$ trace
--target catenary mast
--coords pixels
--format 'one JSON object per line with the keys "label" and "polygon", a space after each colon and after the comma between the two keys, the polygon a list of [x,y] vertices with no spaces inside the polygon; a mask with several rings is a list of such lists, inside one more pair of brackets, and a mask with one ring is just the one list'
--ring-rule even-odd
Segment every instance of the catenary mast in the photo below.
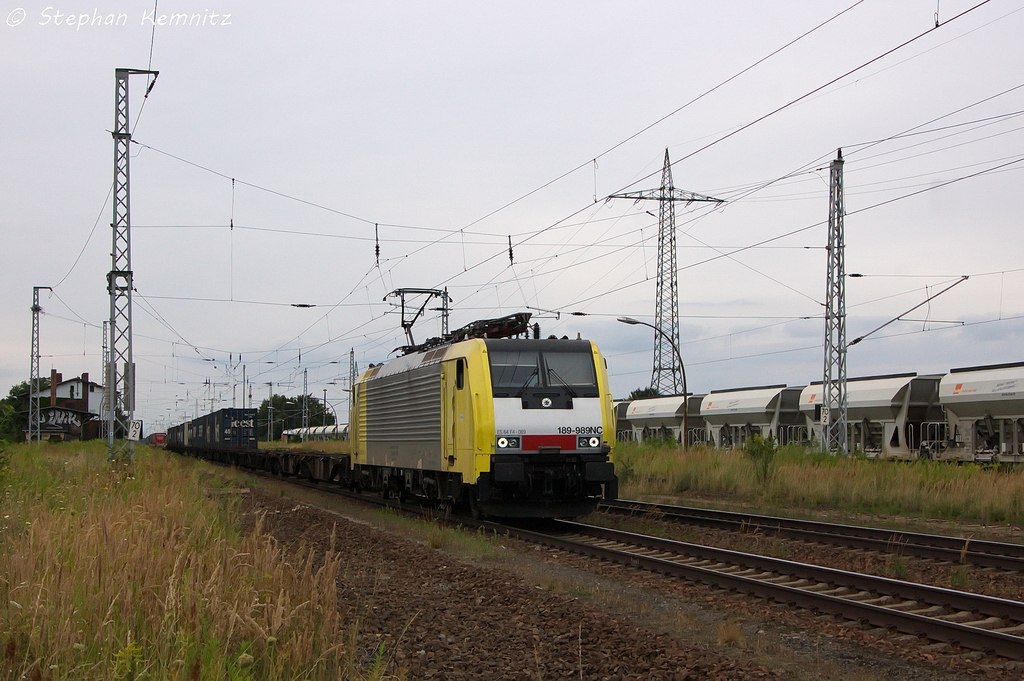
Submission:
{"label": "catenary mast", "polygon": [[[29,410],[27,441],[38,443],[41,439],[41,415],[39,394],[40,390],[40,315],[42,311],[39,301],[39,290],[53,290],[49,287],[33,287],[32,322],[32,339],[30,377]],[[51,392],[57,388],[51,385]]]}
{"label": "catenary mast", "polygon": [[829,223],[827,255],[827,279],[825,325],[823,391],[821,415],[823,451],[848,454],[847,419],[848,410],[847,389],[847,361],[845,286],[845,259],[843,167],[844,163],[840,149],[830,165]]}
{"label": "catenary mast", "polygon": [[[110,360],[107,365],[106,386],[108,457],[110,461],[132,461],[134,453],[134,442],[125,440],[117,441],[116,435],[127,435],[129,423],[134,418],[135,398],[135,374],[132,345],[132,306],[133,276],[131,258],[130,181],[130,153],[131,135],[129,111],[129,79],[131,75],[144,74],[154,77],[147,90],[147,96],[155,83],[158,72],[132,69],[115,69],[115,122],[112,134],[114,141],[114,174],[111,269],[106,278],[110,304],[109,332],[110,346]],[[119,386],[121,398],[119,404],[118,397]]]}

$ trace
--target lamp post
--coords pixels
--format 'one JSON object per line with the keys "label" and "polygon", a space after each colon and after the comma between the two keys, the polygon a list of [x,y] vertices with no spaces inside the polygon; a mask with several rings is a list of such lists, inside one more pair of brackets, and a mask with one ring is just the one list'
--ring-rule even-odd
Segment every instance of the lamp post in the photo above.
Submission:
{"label": "lamp post", "polygon": [[683,451],[687,450],[688,431],[688,394],[686,376],[684,364],[679,350],[676,344],[672,338],[662,330],[652,324],[628,317],[620,317],[617,321],[630,325],[642,325],[653,329],[667,340],[672,347],[678,360],[682,376],[683,392],[684,403],[683,404],[683,431],[681,441]]}

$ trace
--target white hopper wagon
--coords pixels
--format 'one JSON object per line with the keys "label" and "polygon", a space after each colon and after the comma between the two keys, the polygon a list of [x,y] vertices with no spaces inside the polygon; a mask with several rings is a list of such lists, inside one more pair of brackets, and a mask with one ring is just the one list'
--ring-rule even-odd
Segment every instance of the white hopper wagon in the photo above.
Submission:
{"label": "white hopper wagon", "polygon": [[[870,458],[916,459],[934,429],[934,424],[943,420],[938,398],[939,375],[919,376],[915,373],[902,374],[856,378],[847,380],[848,426],[848,445],[851,452],[859,450]],[[821,442],[821,428],[822,383],[814,383],[804,389],[800,399],[800,408],[815,441]]]}
{"label": "white hopper wagon", "polygon": [[747,439],[755,435],[774,438],[781,444],[804,442],[807,437],[807,428],[803,425],[799,407],[799,400],[802,387],[772,386],[714,391],[703,398],[700,409],[701,418],[706,422],[708,430],[715,447],[724,448],[738,447]]}
{"label": "white hopper wagon", "polygon": [[942,378],[939,389],[940,399],[946,411],[947,432],[941,443],[937,441],[933,448],[934,458],[998,462],[1024,462],[1024,362],[1016,363],[954,369]]}
{"label": "white hopper wagon", "polygon": [[[625,413],[631,427],[633,440],[639,442],[651,439],[673,439],[681,443],[680,433],[683,427],[684,401],[683,396],[672,396],[635,400],[629,403]],[[700,413],[700,404],[703,396],[689,395],[687,403],[687,425],[689,433],[688,444],[697,444],[706,440],[706,432]]]}

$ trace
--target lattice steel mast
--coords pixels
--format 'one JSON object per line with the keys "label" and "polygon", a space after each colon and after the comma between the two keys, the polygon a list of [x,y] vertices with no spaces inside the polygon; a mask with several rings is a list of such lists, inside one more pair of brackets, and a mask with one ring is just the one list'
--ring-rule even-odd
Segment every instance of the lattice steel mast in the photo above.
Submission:
{"label": "lattice steel mast", "polygon": [[304,368],[303,373],[302,419],[301,426],[303,430],[301,439],[304,443],[308,437],[308,431],[310,424],[309,416],[308,393],[308,369]]}
{"label": "lattice steel mast", "polygon": [[355,384],[358,378],[358,369],[355,357],[354,348],[350,348],[349,359],[348,391],[349,395],[349,408],[351,411],[351,405],[354,394]]}
{"label": "lattice steel mast", "polygon": [[[159,72],[133,69],[115,69],[115,125],[112,133],[114,141],[114,175],[112,241],[112,267],[106,278],[110,302],[109,332],[110,336],[110,358],[106,374],[108,459],[112,462],[119,460],[133,460],[135,442],[115,439],[119,432],[123,435],[127,433],[129,422],[134,418],[135,376],[132,349],[132,304],[133,276],[131,260],[130,181],[130,150],[131,136],[129,112],[129,79],[130,75],[145,74],[154,76],[146,95],[152,88]],[[118,405],[118,386],[121,390],[121,401]]]}
{"label": "lattice steel mast", "polygon": [[659,201],[658,269],[657,280],[654,358],[651,387],[656,388],[661,395],[677,395],[683,392],[682,368],[673,347],[673,342],[678,347],[680,340],[679,330],[678,285],[674,203],[710,202],[722,204],[723,200],[674,188],[669,152],[666,148],[661,186],[657,189],[612,194],[609,198],[620,198]]}
{"label": "lattice steel mast", "polygon": [[[53,290],[49,287],[33,287],[33,303],[31,309],[33,314],[32,323],[32,339],[30,377],[29,410],[27,440],[30,443],[34,441],[38,443],[41,439],[41,413],[39,400],[40,382],[40,314],[42,309],[39,303],[39,290]],[[51,391],[55,389],[55,386],[51,386]]]}
{"label": "lattice steel mast", "polygon": [[823,451],[848,454],[847,419],[848,410],[847,393],[847,362],[845,287],[845,259],[843,166],[844,162],[840,149],[835,160],[830,165],[829,226],[827,254],[827,287],[826,294],[823,393],[821,415]]}
{"label": "lattice steel mast", "polygon": [[[110,362],[109,343],[109,320],[104,320],[102,327],[102,353],[103,381],[109,380],[109,366]],[[109,391],[104,388],[101,399],[102,435],[106,439],[109,423],[108,412],[110,408],[109,397]]]}

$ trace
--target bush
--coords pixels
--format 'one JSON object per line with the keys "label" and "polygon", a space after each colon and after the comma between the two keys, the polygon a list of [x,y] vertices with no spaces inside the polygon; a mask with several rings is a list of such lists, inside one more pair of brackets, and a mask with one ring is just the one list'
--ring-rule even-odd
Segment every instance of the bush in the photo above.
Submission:
{"label": "bush", "polygon": [[773,437],[765,438],[759,435],[755,435],[743,443],[742,450],[754,466],[755,476],[762,486],[766,486],[771,480],[775,471],[775,461],[777,450],[777,443]]}

